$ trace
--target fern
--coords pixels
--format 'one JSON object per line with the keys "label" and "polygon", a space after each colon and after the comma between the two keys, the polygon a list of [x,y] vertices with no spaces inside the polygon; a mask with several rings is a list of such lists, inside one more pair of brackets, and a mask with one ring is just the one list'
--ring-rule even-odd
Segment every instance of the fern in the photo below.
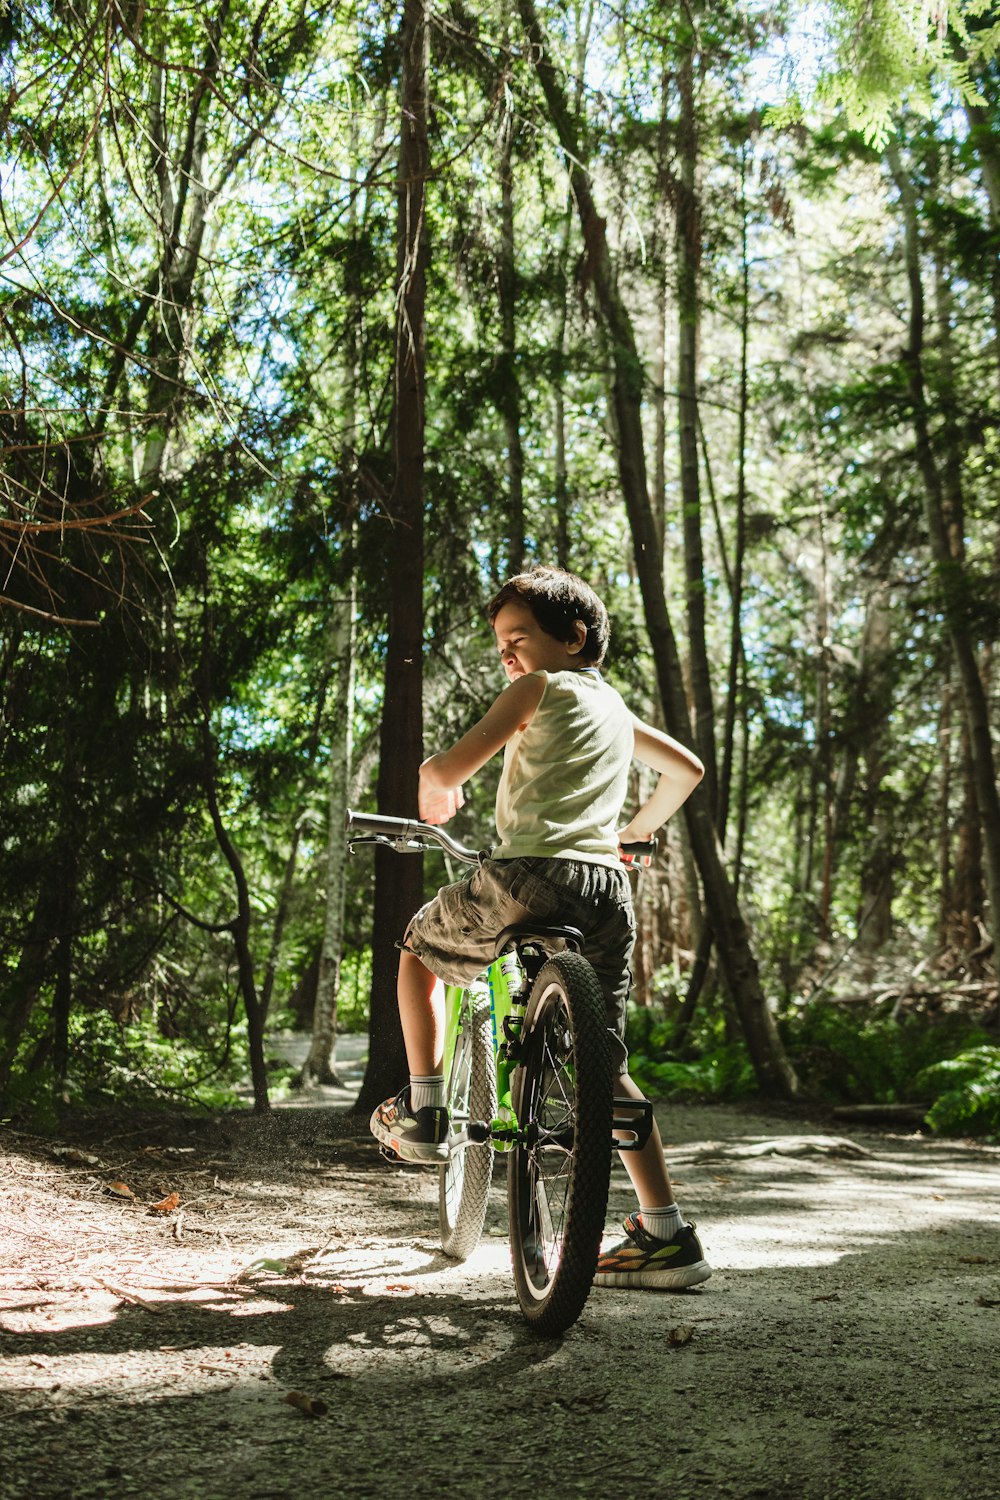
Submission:
{"label": "fern", "polygon": [[988,1044],[971,1048],[952,1058],[933,1064],[921,1073],[919,1080],[928,1091],[938,1095],[927,1117],[928,1122],[935,1131],[946,1134],[1000,1135],[1000,1047]]}

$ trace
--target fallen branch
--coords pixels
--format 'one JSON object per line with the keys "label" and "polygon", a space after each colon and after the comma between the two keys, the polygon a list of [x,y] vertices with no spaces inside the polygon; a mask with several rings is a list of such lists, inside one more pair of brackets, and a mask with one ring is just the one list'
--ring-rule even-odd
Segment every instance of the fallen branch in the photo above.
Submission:
{"label": "fallen branch", "polygon": [[833,1109],[834,1118],[859,1122],[908,1123],[919,1125],[923,1123],[930,1108],[930,1103],[868,1103],[838,1106]]}

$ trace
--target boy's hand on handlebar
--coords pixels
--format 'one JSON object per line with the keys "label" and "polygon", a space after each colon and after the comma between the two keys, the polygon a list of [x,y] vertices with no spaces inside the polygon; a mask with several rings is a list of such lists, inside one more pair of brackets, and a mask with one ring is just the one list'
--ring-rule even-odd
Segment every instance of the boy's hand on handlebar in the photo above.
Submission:
{"label": "boy's hand on handlebar", "polygon": [[[634,821],[618,832],[619,856],[624,864],[631,865],[637,861],[648,868],[652,863],[652,858],[656,848],[655,834],[647,828],[640,828]],[[647,845],[647,849],[636,849],[634,845]]]}
{"label": "boy's hand on handlebar", "polygon": [[464,804],[464,794],[461,786],[454,788],[444,788],[428,785],[426,778],[421,774],[418,787],[418,810],[420,818],[431,825],[441,824],[449,820]]}

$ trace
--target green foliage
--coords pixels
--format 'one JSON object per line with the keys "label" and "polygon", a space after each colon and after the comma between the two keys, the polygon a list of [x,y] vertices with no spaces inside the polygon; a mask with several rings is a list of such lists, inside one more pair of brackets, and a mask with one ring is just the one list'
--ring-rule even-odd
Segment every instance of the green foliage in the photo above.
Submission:
{"label": "green foliage", "polygon": [[712,1025],[703,1032],[696,1046],[697,1056],[687,1061],[668,1056],[673,1041],[674,1025],[657,1007],[642,1007],[630,1004],[626,1040],[629,1051],[629,1071],[634,1081],[652,1098],[678,1098],[693,1097],[717,1100],[727,1100],[745,1097],[756,1092],[756,1079],[743,1042],[725,1043]]}
{"label": "green foliage", "polygon": [[[918,1014],[898,1020],[820,1001],[785,1016],[780,1024],[785,1044],[806,1094],[828,1103],[930,1103],[926,1122],[937,1133],[996,1136],[1000,1131],[1000,1046],[979,1028],[956,1016],[934,1021]],[[631,1076],[653,1098],[739,1099],[756,1093],[756,1080],[744,1044],[723,1041],[721,1018],[704,1017],[687,1043],[684,1060],[672,1055],[675,1044],[675,1026],[659,1007],[629,1006],[627,1035]]]}
{"label": "green foliage", "polygon": [[371,992],[372,953],[370,945],[361,949],[345,951],[342,962],[337,1000],[337,1030],[358,1034],[367,1030],[369,1020]]}
{"label": "green foliage", "polygon": [[944,1093],[950,1076],[956,1089],[966,1082],[960,1066],[955,1074],[949,1071],[957,1059],[995,1053],[983,1031],[957,1016],[934,1022],[921,1015],[904,1016],[899,1019],[859,1012],[853,1007],[816,1001],[782,1020],[784,1040],[805,1089],[830,1102],[926,1102]]}
{"label": "green foliage", "polygon": [[935,1131],[945,1135],[966,1134],[1000,1137],[1000,1046],[988,1042],[969,1047],[956,1055],[931,1065],[918,1076],[917,1085],[935,1095],[934,1103],[927,1116],[928,1122]]}
{"label": "green foliage", "polygon": [[[789,66],[792,82],[783,101],[768,110],[768,124],[780,127],[801,120],[809,102],[842,108],[852,129],[862,132],[866,141],[878,151],[884,149],[893,132],[897,116],[904,105],[928,117],[936,106],[935,91],[943,83],[965,102],[983,103],[977,73],[1000,50],[1000,24],[991,20],[994,0],[939,0],[935,5],[923,0],[835,0],[825,9],[826,34],[810,36],[811,47],[791,56]],[[815,22],[816,7],[806,7],[803,15]],[[792,16],[793,35],[799,18]]]}
{"label": "green foliage", "polygon": [[53,1124],[61,1106],[97,1107],[123,1100],[142,1107],[173,1106],[179,1101],[209,1109],[233,1108],[239,1101],[236,1088],[244,1076],[245,1033],[236,1025],[228,1036],[223,1028],[193,1040],[163,1034],[148,1017],[122,1024],[105,1011],[77,1012],[70,1019],[70,1061],[64,1078],[56,1077],[44,1040],[29,1032],[25,1048],[34,1053],[34,1065],[16,1072],[4,1102],[8,1109],[30,1116],[38,1125]]}
{"label": "green foliage", "polygon": [[666,1060],[658,1062],[640,1055],[630,1061],[633,1077],[652,1098],[671,1098],[694,1097],[712,1100],[732,1100],[757,1093],[757,1082],[744,1043],[725,1044],[690,1061]]}

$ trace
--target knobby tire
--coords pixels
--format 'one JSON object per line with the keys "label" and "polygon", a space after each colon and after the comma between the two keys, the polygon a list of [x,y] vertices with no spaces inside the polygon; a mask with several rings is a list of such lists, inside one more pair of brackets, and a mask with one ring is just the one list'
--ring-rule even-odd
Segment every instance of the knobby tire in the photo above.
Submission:
{"label": "knobby tire", "polygon": [[526,1139],[511,1152],[508,1164],[508,1200],[513,1270],[519,1303],[525,1319],[540,1334],[557,1337],[578,1319],[590,1291],[604,1228],[611,1167],[612,1107],[611,1063],[603,997],[593,969],[579,954],[561,953],[547,961],[534,981],[524,1020],[522,1061],[513,1078],[515,1109]]}

